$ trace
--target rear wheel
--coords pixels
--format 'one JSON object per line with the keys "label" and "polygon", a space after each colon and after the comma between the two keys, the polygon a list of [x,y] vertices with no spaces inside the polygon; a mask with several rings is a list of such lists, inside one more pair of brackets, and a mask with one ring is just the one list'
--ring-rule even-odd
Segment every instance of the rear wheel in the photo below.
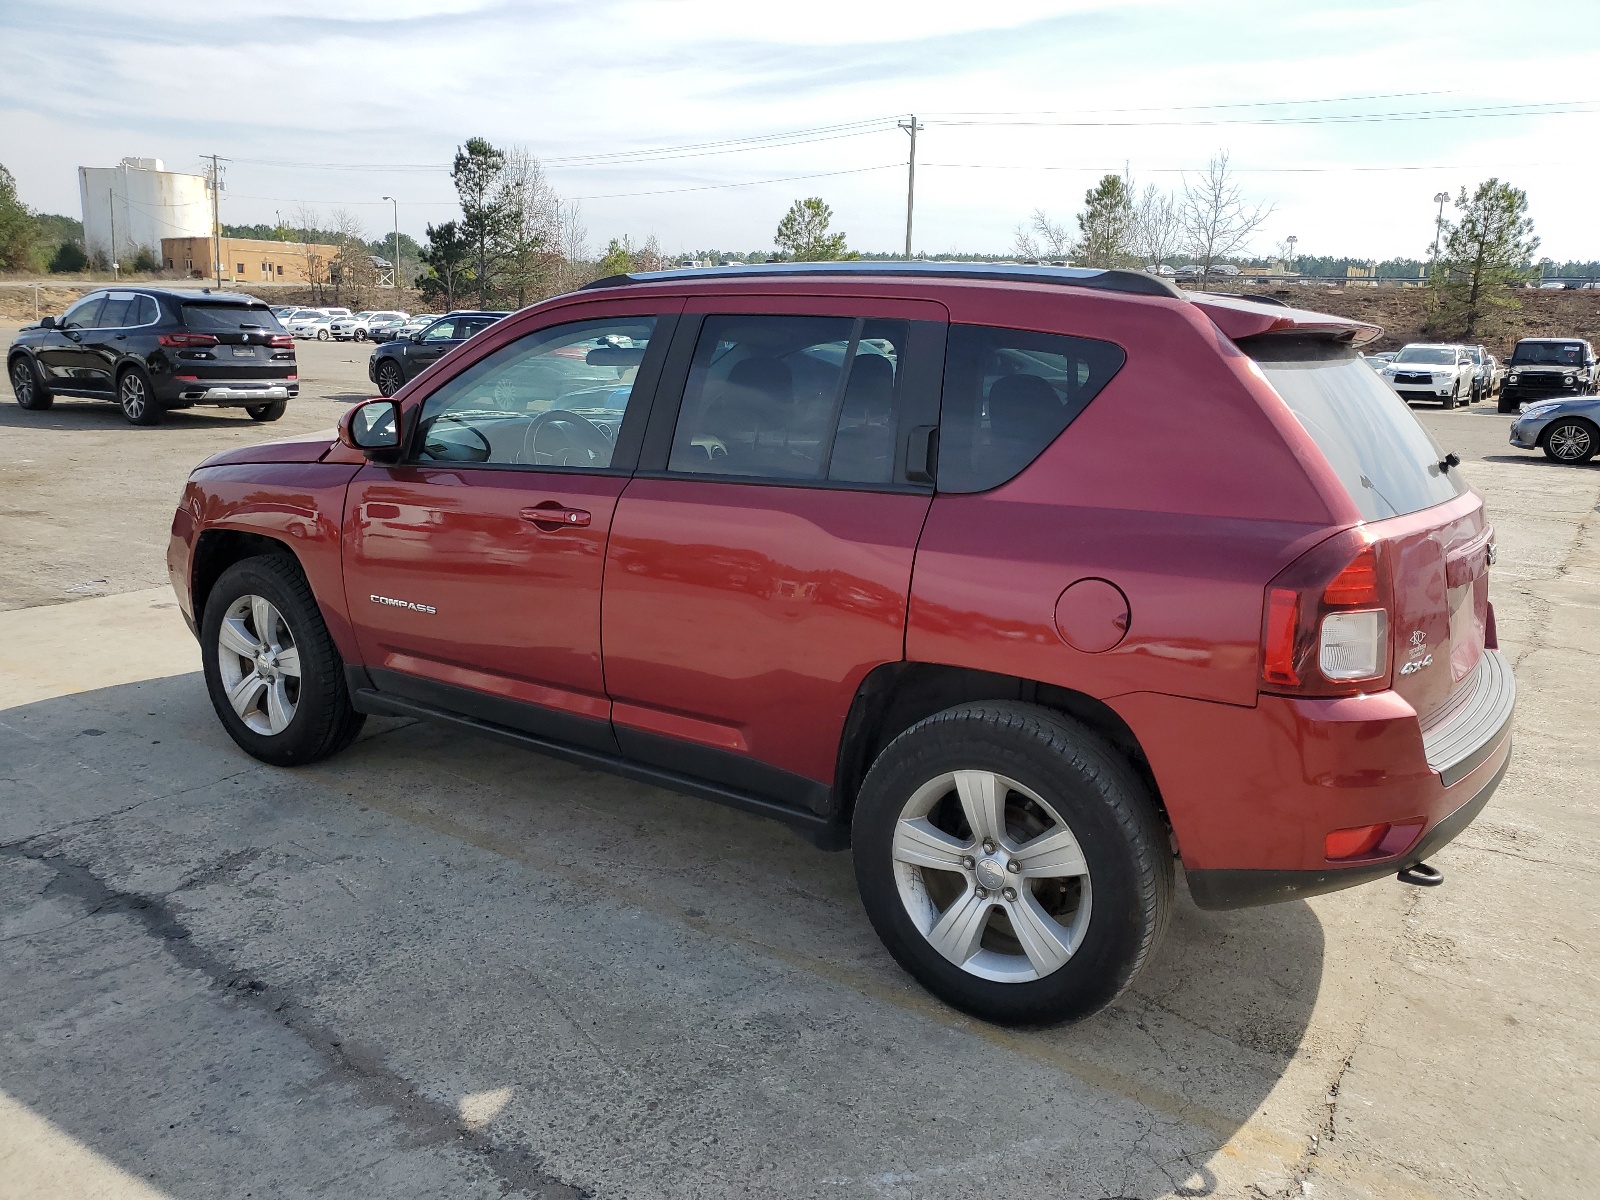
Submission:
{"label": "rear wheel", "polygon": [[359,732],[365,718],[350,705],[341,660],[299,565],[283,555],[270,555],[240,561],[223,572],[207,599],[201,631],[203,667],[212,704],[228,733],[247,754],[274,765],[291,766],[317,761],[347,747]]}
{"label": "rear wheel", "polygon": [[246,406],[246,411],[253,420],[260,422],[271,422],[280,419],[286,411],[286,401],[279,400],[262,404]]}
{"label": "rear wheel", "polygon": [[378,365],[376,372],[376,381],[380,392],[383,396],[390,397],[396,394],[404,385],[403,373],[398,365],[386,359]]}
{"label": "rear wheel", "polygon": [[51,408],[54,398],[39,378],[32,362],[25,354],[18,353],[10,364],[9,375],[17,404],[25,410],[36,411]]}
{"label": "rear wheel", "polygon": [[1568,418],[1552,424],[1544,433],[1543,448],[1547,457],[1563,464],[1580,465],[1588,462],[1600,447],[1600,429],[1590,422],[1579,418]]}
{"label": "rear wheel", "polygon": [[330,332],[326,329],[319,329],[317,332],[317,340],[327,341],[330,337]]}
{"label": "rear wheel", "polygon": [[367,330],[358,327],[354,334],[354,339],[358,342],[365,342],[368,337]]}
{"label": "rear wheel", "polygon": [[134,425],[149,426],[159,423],[163,410],[155,401],[149,379],[141,369],[134,367],[124,370],[117,380],[117,402],[127,420]]}
{"label": "rear wheel", "polygon": [[853,821],[854,869],[869,918],[894,958],[941,1000],[989,1021],[1034,1023],[1081,1019],[1114,1001],[1150,958],[1165,928],[1173,899],[1173,863],[1166,832],[1143,785],[1124,759],[1094,734],[1059,713],[1025,704],[994,702],[959,706],[927,718],[896,738],[878,757],[862,786]]}

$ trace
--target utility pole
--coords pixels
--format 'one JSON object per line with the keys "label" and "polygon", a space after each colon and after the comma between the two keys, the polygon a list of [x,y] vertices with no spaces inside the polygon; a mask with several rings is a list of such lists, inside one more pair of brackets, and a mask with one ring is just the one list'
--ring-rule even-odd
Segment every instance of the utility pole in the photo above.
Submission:
{"label": "utility pole", "polygon": [[1434,274],[1437,274],[1438,261],[1442,236],[1443,212],[1444,205],[1449,201],[1450,197],[1448,192],[1441,191],[1435,195],[1433,199],[1439,206],[1436,221],[1436,234],[1431,255]]}
{"label": "utility pole", "polygon": [[214,260],[216,287],[220,290],[222,286],[222,262],[220,212],[220,172],[219,161],[225,161],[215,154],[201,157],[209,157],[211,161],[211,169],[210,173],[213,204],[213,226]]}
{"label": "utility pole", "polygon": [[115,230],[114,195],[114,189],[108,189],[108,212],[110,223],[110,266],[113,272],[114,280],[118,278],[118,263],[116,251]]}
{"label": "utility pole", "polygon": [[400,251],[398,221],[398,202],[394,197],[385,196],[381,199],[390,200],[394,208],[394,261],[392,267],[392,280],[397,293],[396,300],[398,304],[400,289]]}
{"label": "utility pole", "polygon": [[899,122],[899,128],[908,132],[910,139],[910,150],[908,164],[908,190],[906,224],[905,256],[908,260],[912,258],[912,238],[913,230],[915,166],[917,133],[923,128],[913,114],[908,122]]}

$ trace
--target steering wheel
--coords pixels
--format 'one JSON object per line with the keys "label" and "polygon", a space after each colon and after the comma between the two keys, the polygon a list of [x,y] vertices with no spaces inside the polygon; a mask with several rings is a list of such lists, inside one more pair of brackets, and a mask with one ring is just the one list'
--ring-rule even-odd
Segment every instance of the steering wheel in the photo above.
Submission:
{"label": "steering wheel", "polygon": [[[578,413],[562,409],[553,409],[533,417],[525,432],[522,458],[525,463],[536,464],[540,463],[538,444],[539,435],[546,427],[559,422],[568,439],[569,444],[548,455],[547,461],[553,465],[570,466],[588,466],[609,462],[612,448],[611,440],[600,426]],[[585,461],[574,462],[564,456],[573,451],[583,455]]]}

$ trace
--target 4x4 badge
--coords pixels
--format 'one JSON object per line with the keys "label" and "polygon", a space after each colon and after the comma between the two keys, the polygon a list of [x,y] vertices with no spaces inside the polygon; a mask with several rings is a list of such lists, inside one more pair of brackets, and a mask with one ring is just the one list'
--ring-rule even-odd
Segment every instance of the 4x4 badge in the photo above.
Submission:
{"label": "4x4 badge", "polygon": [[1417,630],[1410,635],[1410,649],[1408,653],[1408,661],[1399,668],[1399,675],[1406,676],[1414,674],[1432,664],[1433,655],[1426,652],[1427,638],[1425,631]]}

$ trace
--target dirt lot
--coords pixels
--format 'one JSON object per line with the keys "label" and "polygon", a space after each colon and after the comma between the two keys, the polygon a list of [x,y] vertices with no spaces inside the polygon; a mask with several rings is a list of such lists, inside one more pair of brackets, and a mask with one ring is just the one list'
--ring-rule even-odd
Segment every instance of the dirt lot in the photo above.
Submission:
{"label": "dirt lot", "polygon": [[187,470],[208,452],[273,432],[324,427],[366,387],[363,349],[301,343],[303,398],[271,432],[238,415],[189,411],[152,430],[130,428],[110,407],[67,401],[45,414],[0,407],[0,832],[0,1196],[1043,1197],[1590,1197],[1600,1158],[1600,918],[1596,672],[1600,665],[1600,465],[1565,469],[1505,446],[1506,419],[1479,407],[1421,414],[1487,497],[1501,547],[1492,596],[1521,687],[1517,751],[1503,786],[1481,818],[1437,859],[1447,884],[1423,891],[1388,881],[1311,901],[1226,914],[1196,911],[1184,894],[1160,957],[1128,997],[1079,1027],[1004,1031],[945,1010],[907,980],[877,943],[855,896],[847,856],[818,853],[775,824],[425,725],[376,721],[346,754],[310,769],[278,771],[242,756],[217,726],[160,566],[168,519]]}

